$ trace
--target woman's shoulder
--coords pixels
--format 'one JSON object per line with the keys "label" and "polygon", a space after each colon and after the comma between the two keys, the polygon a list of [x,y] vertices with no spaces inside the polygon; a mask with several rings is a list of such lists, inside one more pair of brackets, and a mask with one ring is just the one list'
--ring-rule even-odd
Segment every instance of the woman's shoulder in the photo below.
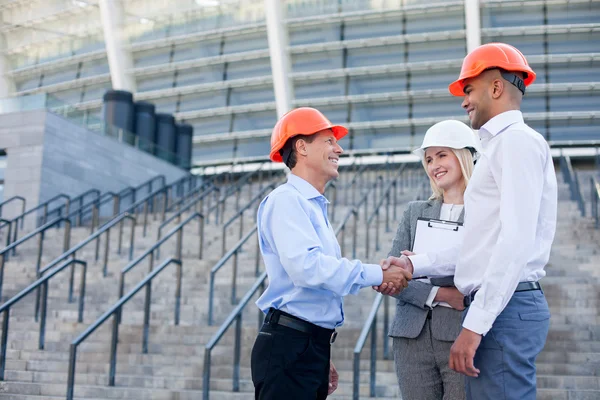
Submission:
{"label": "woman's shoulder", "polygon": [[433,200],[420,200],[418,201],[412,201],[408,203],[407,209],[414,212],[417,212],[426,208],[427,207],[431,206],[434,202]]}

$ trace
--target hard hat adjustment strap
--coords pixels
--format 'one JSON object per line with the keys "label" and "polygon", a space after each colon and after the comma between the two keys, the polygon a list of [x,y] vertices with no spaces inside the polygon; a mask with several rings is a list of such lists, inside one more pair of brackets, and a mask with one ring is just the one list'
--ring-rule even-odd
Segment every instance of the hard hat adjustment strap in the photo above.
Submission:
{"label": "hard hat adjustment strap", "polygon": [[521,91],[524,96],[525,92],[525,85],[523,79],[512,73],[500,69],[500,73],[503,79],[507,80],[507,81],[515,86]]}

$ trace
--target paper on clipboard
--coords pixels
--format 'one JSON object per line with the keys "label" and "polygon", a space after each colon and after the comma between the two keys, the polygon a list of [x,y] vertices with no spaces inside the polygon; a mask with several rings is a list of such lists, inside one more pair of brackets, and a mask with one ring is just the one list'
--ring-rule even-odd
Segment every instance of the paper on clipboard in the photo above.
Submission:
{"label": "paper on clipboard", "polygon": [[412,251],[417,254],[433,252],[438,252],[461,244],[463,240],[464,230],[462,223],[449,221],[424,218],[418,218],[413,249]]}
{"label": "paper on clipboard", "polygon": [[[463,240],[464,232],[463,224],[458,222],[424,218],[418,218],[413,249],[413,253],[420,254],[434,252],[438,252],[461,244]],[[452,275],[447,277],[441,277],[431,278],[431,283],[437,286],[454,286]],[[430,281],[428,278],[424,281]]]}

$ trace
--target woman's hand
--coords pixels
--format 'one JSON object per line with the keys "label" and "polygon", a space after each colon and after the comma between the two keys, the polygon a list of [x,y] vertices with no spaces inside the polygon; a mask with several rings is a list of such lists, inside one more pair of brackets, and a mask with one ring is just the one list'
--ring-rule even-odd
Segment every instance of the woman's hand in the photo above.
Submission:
{"label": "woman's hand", "polygon": [[453,287],[440,287],[435,297],[434,301],[441,302],[446,302],[454,309],[461,311],[465,309],[464,302],[464,296],[457,288]]}

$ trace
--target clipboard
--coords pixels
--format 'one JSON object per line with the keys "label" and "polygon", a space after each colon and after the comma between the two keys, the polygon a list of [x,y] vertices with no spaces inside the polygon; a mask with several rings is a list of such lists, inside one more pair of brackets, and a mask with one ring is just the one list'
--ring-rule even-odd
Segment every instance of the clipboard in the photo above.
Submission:
{"label": "clipboard", "polygon": [[[425,218],[419,217],[417,221],[416,233],[412,251],[417,254],[441,251],[461,244],[464,236],[464,228],[462,223],[458,222],[435,219]],[[437,277],[428,279],[433,285],[443,287],[454,286],[454,276],[448,276],[446,277]],[[422,277],[422,279],[427,279],[427,277]]]}

